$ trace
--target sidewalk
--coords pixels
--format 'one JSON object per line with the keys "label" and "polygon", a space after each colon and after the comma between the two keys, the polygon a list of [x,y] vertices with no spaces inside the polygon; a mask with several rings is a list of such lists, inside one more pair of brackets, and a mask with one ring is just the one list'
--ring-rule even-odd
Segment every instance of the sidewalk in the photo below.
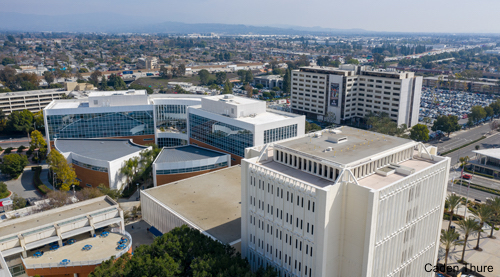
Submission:
{"label": "sidewalk", "polygon": [[54,190],[53,186],[50,183],[48,179],[48,175],[49,171],[48,165],[44,164],[42,164],[42,171],[40,177],[41,180],[49,189]]}

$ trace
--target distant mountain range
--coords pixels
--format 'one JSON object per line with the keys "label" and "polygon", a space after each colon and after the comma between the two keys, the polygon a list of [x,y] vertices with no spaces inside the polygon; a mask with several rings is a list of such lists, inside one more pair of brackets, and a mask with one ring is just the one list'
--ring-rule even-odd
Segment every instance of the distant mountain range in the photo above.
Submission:
{"label": "distant mountain range", "polygon": [[15,31],[38,32],[46,31],[61,32],[95,32],[118,33],[158,33],[177,34],[200,33],[215,33],[233,35],[237,34],[288,35],[323,34],[341,35],[352,34],[365,34],[374,32],[358,29],[337,29],[317,27],[306,27],[286,25],[262,26],[255,26],[238,24],[196,23],[166,22],[161,18],[123,15],[106,13],[99,13],[79,14],[55,16],[0,12],[0,31]]}

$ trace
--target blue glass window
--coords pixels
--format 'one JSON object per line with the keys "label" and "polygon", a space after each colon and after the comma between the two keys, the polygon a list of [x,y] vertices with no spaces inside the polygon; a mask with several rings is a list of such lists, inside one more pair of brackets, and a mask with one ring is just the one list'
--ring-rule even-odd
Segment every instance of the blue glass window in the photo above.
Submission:
{"label": "blue glass window", "polygon": [[194,139],[241,157],[244,157],[244,149],[253,146],[253,133],[249,130],[245,129],[193,114],[189,114],[189,119],[190,137]]}
{"label": "blue glass window", "polygon": [[183,173],[196,172],[205,170],[214,169],[225,167],[228,165],[227,162],[222,162],[224,163],[220,163],[209,165],[196,167],[190,168],[185,168],[166,170],[156,170],[156,174],[159,175],[163,175],[174,174]]}

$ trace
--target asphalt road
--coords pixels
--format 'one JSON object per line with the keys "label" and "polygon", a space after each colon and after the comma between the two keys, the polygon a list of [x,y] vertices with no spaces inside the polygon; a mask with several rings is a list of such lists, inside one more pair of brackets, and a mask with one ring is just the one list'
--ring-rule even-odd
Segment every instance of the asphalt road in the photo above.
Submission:
{"label": "asphalt road", "polygon": [[459,131],[451,134],[450,138],[446,137],[440,140],[435,142],[429,143],[430,145],[437,146],[439,152],[444,152],[455,148],[475,140],[480,138],[484,135],[490,134],[491,130],[488,122],[487,124],[482,125],[471,129]]}
{"label": "asphalt road", "polygon": [[5,182],[7,184],[7,188],[14,193],[26,199],[39,199],[43,197],[43,196],[36,188],[33,184],[33,177],[34,173],[30,167],[26,167],[22,174],[19,178],[15,180],[11,179],[4,175],[0,176],[0,180]]}
{"label": "asphalt road", "polygon": [[0,147],[2,147],[4,149],[11,147],[16,148],[22,145],[26,146],[24,147],[29,147],[29,141],[28,137],[0,137]]}
{"label": "asphalt road", "polygon": [[[481,149],[496,148],[500,148],[500,133],[495,133],[495,134],[482,140],[477,142],[463,148],[450,153],[444,156],[451,158],[451,165],[455,165],[459,162],[459,158],[462,157],[469,156],[467,157],[472,158],[476,155],[471,151],[475,150],[475,145],[479,145]],[[444,151],[438,148],[439,153]],[[467,142],[462,142],[461,146],[462,145]]]}
{"label": "asphalt road", "polygon": [[[494,198],[499,196],[493,194],[474,189],[473,188],[467,189],[469,188],[465,186],[461,186],[457,184],[456,184],[452,186],[451,181],[449,182],[448,183],[448,192],[453,192],[459,195],[471,198],[474,199],[478,199],[482,201],[483,203],[486,202],[486,198]],[[464,184],[468,184],[466,183],[464,182]]]}

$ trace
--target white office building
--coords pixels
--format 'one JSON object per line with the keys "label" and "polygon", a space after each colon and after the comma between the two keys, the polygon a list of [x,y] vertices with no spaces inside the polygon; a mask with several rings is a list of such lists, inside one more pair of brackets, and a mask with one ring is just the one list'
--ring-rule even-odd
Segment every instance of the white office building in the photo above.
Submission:
{"label": "white office building", "polygon": [[424,265],[428,263],[435,264],[438,255],[439,241],[450,162],[450,158],[436,156],[436,148],[425,148],[423,144],[409,140],[347,127],[325,130],[302,137],[246,149],[246,159],[242,159],[242,237],[242,256],[248,259],[253,269],[268,265],[277,268],[282,276],[379,276],[418,277],[435,275],[424,271]]}
{"label": "white office building", "polygon": [[422,82],[422,77],[414,76],[414,72],[402,72],[379,69],[368,69],[362,66],[348,65],[343,65],[339,68],[313,66],[315,67],[302,67],[298,70],[293,70],[291,84],[291,104],[292,112],[305,115],[311,118],[322,120],[338,124],[343,123],[353,123],[361,120],[370,113],[380,114],[385,113],[399,125],[404,124],[410,127],[418,123],[418,119]]}
{"label": "white office building", "polygon": [[233,164],[239,164],[244,155],[245,148],[283,140],[304,135],[305,127],[305,117],[299,115],[273,110],[267,110],[265,101],[256,100],[244,97],[239,97],[231,95],[220,95],[216,96],[205,97],[201,99],[201,106],[188,106],[188,132],[190,143],[203,147],[230,154],[232,158]]}

